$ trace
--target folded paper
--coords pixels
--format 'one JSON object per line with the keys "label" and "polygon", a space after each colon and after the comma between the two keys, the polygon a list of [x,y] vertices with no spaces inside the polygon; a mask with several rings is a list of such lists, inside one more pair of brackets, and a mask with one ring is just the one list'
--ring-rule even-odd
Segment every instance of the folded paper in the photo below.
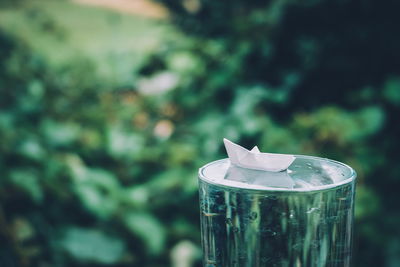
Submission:
{"label": "folded paper", "polygon": [[260,152],[257,146],[256,146],[250,151],[237,144],[234,143],[229,140],[224,138],[224,144],[229,158],[232,164],[244,168],[250,169],[267,171],[274,172],[278,172],[286,170],[292,163],[295,159],[294,155],[280,154],[270,153],[266,153]]}

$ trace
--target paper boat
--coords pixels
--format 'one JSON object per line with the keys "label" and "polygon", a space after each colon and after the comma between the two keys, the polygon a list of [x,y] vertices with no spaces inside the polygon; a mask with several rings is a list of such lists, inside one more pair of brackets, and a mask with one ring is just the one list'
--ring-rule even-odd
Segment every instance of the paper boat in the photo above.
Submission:
{"label": "paper boat", "polygon": [[296,158],[292,155],[284,154],[266,153],[260,152],[256,145],[251,151],[246,149],[239,145],[234,143],[229,140],[224,138],[223,140],[229,158],[232,164],[236,165],[243,168],[259,170],[274,172],[278,172],[286,170],[292,163]]}

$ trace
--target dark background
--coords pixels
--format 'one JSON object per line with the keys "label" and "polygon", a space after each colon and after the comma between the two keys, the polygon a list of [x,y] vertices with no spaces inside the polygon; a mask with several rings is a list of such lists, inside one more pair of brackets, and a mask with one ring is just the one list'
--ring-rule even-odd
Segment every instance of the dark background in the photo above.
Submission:
{"label": "dark background", "polygon": [[181,267],[200,266],[200,241],[196,171],[207,162],[225,157],[222,138],[227,137],[249,148],[257,144],[262,151],[321,156],[345,162],[355,168],[358,174],[355,217],[354,266],[400,266],[400,244],[398,199],[400,184],[399,142],[400,78],[400,1],[346,0],[268,0],[207,0],[113,1],[80,0],[72,1],[3,1],[0,8],[0,266],[164,266]]}

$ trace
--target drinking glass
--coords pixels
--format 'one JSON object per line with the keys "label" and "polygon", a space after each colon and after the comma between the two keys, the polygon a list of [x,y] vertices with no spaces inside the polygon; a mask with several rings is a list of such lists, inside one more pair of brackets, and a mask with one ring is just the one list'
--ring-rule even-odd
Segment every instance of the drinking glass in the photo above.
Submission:
{"label": "drinking glass", "polygon": [[259,267],[263,266],[290,267],[296,266],[319,267],[348,267],[351,263],[353,216],[356,173],[351,167],[339,162],[322,158],[306,156],[298,156],[286,171],[277,173],[245,169],[232,165],[228,159],[214,161],[199,169],[199,187],[201,222],[201,232],[204,267]]}

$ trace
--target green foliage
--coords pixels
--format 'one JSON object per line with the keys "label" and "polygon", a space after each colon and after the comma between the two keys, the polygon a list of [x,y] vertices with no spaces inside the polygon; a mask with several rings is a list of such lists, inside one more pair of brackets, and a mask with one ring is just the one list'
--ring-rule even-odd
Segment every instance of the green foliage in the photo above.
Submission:
{"label": "green foliage", "polygon": [[398,78],[394,78],[396,79],[388,79],[384,87],[384,96],[388,102],[398,106],[400,105],[400,79]]}
{"label": "green foliage", "polygon": [[134,212],[124,215],[124,220],[123,218],[125,224],[131,232],[140,237],[147,247],[147,251],[151,254],[156,255],[162,252],[164,248],[166,235],[163,225],[152,215],[148,213],[140,212]]}
{"label": "green foliage", "polygon": [[[107,48],[97,46],[91,51],[91,42],[81,42],[86,34],[74,18],[87,17],[83,8],[72,16],[76,32],[70,33],[63,12],[73,7],[64,2],[43,7],[49,15],[54,11],[59,22],[33,14],[32,27],[39,24],[32,47],[16,36],[26,36],[19,26],[14,36],[0,31],[0,141],[0,240],[0,266],[168,266],[170,253],[175,245],[189,240],[199,246],[199,231],[196,175],[199,167],[209,161],[225,157],[222,142],[223,136],[237,141],[249,148],[257,144],[265,151],[316,155],[340,160],[354,167],[359,172],[356,214],[356,253],[355,266],[391,266],[398,261],[398,232],[397,195],[400,173],[398,157],[400,74],[397,69],[399,40],[392,26],[398,22],[397,3],[384,5],[367,0],[363,5],[350,1],[235,1],[190,0],[181,2],[162,0],[170,8],[173,21],[187,36],[173,34],[148,51],[141,50],[149,41],[139,41],[133,57],[116,57],[109,61],[100,61],[102,53],[112,48],[125,50],[128,43],[119,38]],[[69,48],[80,47],[86,56],[57,57],[65,42]],[[102,33],[107,16],[92,11]],[[131,26],[123,17],[123,35],[129,36]],[[7,10],[0,22],[10,21],[13,13]],[[151,32],[164,36],[171,32],[165,28],[163,32]],[[137,22],[146,30],[151,23]],[[42,28],[50,22],[54,24],[48,31]],[[95,40],[106,42],[103,36]]]}
{"label": "green foliage", "polygon": [[16,170],[10,171],[9,176],[9,177],[11,184],[26,194],[35,202],[41,202],[43,199],[43,194],[42,189],[38,181],[38,177],[35,176],[34,171],[35,170],[26,170],[20,169],[22,170]]}
{"label": "green foliage", "polygon": [[400,7],[398,3],[390,3],[342,1],[332,3],[328,1],[217,1],[204,0],[179,2],[167,0],[159,0],[170,8],[175,24],[194,39],[194,43],[172,44],[170,50],[162,50],[155,58],[171,69],[168,58],[190,51],[203,62],[197,70],[188,75],[193,79],[177,89],[175,97],[195,121],[192,126],[197,136],[202,140],[201,144],[210,155],[221,152],[219,140],[224,136],[237,140],[250,147],[258,143],[264,151],[310,154],[338,159],[352,165],[358,171],[358,188],[356,216],[356,266],[363,266],[368,264],[390,266],[399,259],[386,251],[398,250],[390,245],[398,242],[399,231],[397,225],[400,221],[395,203],[399,181],[398,153],[400,129],[397,122],[399,111],[399,70],[396,63],[400,58],[400,54],[396,48],[400,43],[394,24],[400,22],[393,10]]}
{"label": "green foliage", "polygon": [[107,236],[103,233],[95,230],[89,230],[77,228],[70,228],[65,230],[65,235],[61,241],[61,245],[67,252],[80,261],[87,262],[87,261],[105,264],[114,264],[118,262],[124,253],[125,247],[123,243],[118,239]]}

